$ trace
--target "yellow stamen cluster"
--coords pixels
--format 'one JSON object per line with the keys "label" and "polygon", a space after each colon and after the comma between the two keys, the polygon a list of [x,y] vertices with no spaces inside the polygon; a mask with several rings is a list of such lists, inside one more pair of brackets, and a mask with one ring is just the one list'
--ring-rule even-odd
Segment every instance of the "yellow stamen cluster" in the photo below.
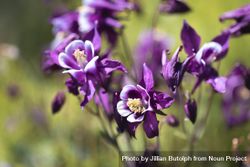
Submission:
{"label": "yellow stamen cluster", "polygon": [[127,105],[131,111],[137,113],[141,113],[145,111],[145,108],[144,108],[142,103],[140,99],[138,98],[129,98],[127,102]]}
{"label": "yellow stamen cluster", "polygon": [[79,65],[83,65],[84,64],[86,60],[86,56],[84,51],[80,51],[78,48],[77,50],[75,50],[73,54],[77,61]]}

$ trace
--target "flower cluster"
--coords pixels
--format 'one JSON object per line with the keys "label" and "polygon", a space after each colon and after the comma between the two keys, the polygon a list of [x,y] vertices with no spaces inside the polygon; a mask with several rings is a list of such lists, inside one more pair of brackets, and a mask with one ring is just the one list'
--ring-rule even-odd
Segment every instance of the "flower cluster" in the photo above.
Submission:
{"label": "flower cluster", "polygon": [[[117,51],[118,38],[122,36],[125,28],[121,20],[127,16],[127,12],[139,11],[140,7],[136,1],[131,2],[126,0],[84,0],[83,5],[76,10],[53,16],[50,21],[53,26],[53,31],[55,38],[49,49],[45,51],[43,69],[47,71],[60,70],[69,77],[64,81],[68,91],[82,100],[80,105],[83,110],[89,111],[100,119],[103,111],[107,122],[111,125],[111,130],[104,133],[106,137],[114,146],[118,147],[116,137],[123,132],[127,132],[130,136],[135,137],[137,129],[142,125],[148,138],[159,136],[159,129],[165,122],[174,128],[180,124],[184,125],[184,118],[166,110],[176,102],[180,109],[193,124],[199,121],[197,116],[200,103],[197,99],[196,90],[200,88],[202,84],[208,84],[212,89],[210,98],[216,92],[223,95],[223,109],[227,124],[231,127],[250,119],[248,102],[250,98],[250,70],[243,65],[236,66],[228,76],[220,76],[219,71],[219,66],[228,53],[231,35],[240,35],[249,32],[249,5],[239,9],[223,14],[220,19],[223,21],[227,19],[235,19],[236,23],[215,37],[211,41],[201,44],[201,37],[191,25],[184,19],[180,34],[181,44],[171,56],[170,40],[155,29],[155,25],[150,29],[142,33],[135,48],[134,52],[130,52],[127,42],[122,41],[127,52],[121,57],[129,62],[125,65],[131,65],[131,69],[125,67],[122,62],[114,60],[113,53],[124,54]],[[178,0],[163,1],[158,7],[158,14],[165,13],[172,14],[189,12],[190,8],[185,2]],[[54,99],[52,105],[53,113],[58,113],[66,99],[64,92],[59,92]],[[111,134],[113,121],[118,126],[116,134]],[[191,88],[186,87],[185,78],[190,79]],[[93,98],[96,109],[88,106]],[[200,123],[205,123],[205,118],[200,120]],[[180,59],[183,51],[184,59]],[[233,115],[237,109],[238,115]],[[105,48],[102,42],[106,43]],[[160,119],[161,115],[165,119]]]}

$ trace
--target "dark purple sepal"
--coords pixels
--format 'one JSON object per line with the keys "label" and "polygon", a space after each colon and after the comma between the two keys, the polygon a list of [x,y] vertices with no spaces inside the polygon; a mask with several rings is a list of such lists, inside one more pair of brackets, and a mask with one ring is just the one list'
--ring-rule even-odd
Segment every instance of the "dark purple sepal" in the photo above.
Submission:
{"label": "dark purple sepal", "polygon": [[154,112],[149,112],[151,111],[147,112],[146,111],[145,116],[143,126],[145,132],[148,138],[152,138],[159,135],[158,120],[157,122],[156,113]]}
{"label": "dark purple sepal", "polygon": [[183,25],[181,32],[181,38],[184,48],[185,52],[189,55],[187,56],[193,56],[195,52],[196,53],[197,53],[199,49],[200,45],[201,39],[199,35],[197,33],[187,22],[187,21],[184,20]]}

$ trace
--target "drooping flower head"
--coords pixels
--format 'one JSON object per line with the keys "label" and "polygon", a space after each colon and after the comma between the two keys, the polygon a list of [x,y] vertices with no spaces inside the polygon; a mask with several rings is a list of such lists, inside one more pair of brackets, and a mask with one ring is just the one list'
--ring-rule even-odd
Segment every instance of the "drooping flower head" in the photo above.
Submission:
{"label": "drooping flower head", "polygon": [[168,94],[156,91],[153,89],[154,85],[153,75],[151,70],[144,63],[143,68],[143,77],[141,82],[137,85],[128,85],[124,86],[121,92],[120,91],[119,99],[116,105],[117,113],[124,119],[119,119],[123,121],[117,124],[126,129],[130,134],[130,135],[135,136],[135,131],[137,126],[143,121],[143,127],[146,134],[149,138],[153,137],[158,136],[159,131],[158,130],[158,122],[156,116],[157,111],[170,107],[174,100]]}
{"label": "drooping flower head", "polygon": [[184,62],[180,62],[179,58],[179,54],[182,49],[182,47],[179,47],[174,54],[170,60],[167,59],[166,51],[165,50],[162,54],[162,72],[161,70],[162,75],[168,86],[173,93],[176,93],[176,90],[180,84],[183,78],[187,66],[191,59],[190,57],[185,60]]}
{"label": "drooping flower head", "polygon": [[184,22],[183,27],[181,33],[181,38],[184,48],[184,49],[188,56],[192,58],[191,62],[187,65],[186,71],[197,77],[197,81],[194,87],[192,92],[194,92],[199,85],[200,85],[202,81],[205,81],[211,85],[215,91],[222,93],[225,92],[225,83],[226,79],[225,77],[221,77],[219,76],[217,71],[212,67],[212,63],[220,60],[225,57],[228,51],[230,34],[228,33],[223,33],[216,37],[210,42],[206,43],[201,47],[200,46],[201,39],[200,37],[194,29],[185,21]]}
{"label": "drooping flower head", "polygon": [[[72,83],[79,85],[81,94],[84,95],[84,99],[81,105],[83,108],[87,104],[90,99],[92,99],[97,86],[102,87],[105,79],[108,78],[111,73],[116,70],[126,71],[122,64],[120,62],[111,60],[105,57],[100,57],[95,54],[95,50],[92,42],[88,41],[83,42],[82,40],[74,40],[66,46],[65,50],[58,55],[58,61],[60,66],[65,69],[62,73],[68,73],[75,80],[68,81],[67,83],[70,88],[74,88],[74,84],[73,86]],[[71,90],[77,94],[75,89]]]}
{"label": "drooping flower head", "polygon": [[239,36],[243,34],[250,33],[250,4],[248,4],[240,8],[230,11],[226,12],[222,15],[220,17],[220,21],[224,22],[223,21],[231,19],[235,20],[235,23],[226,29],[225,32],[228,32],[234,36]]}
{"label": "drooping flower head", "polygon": [[250,70],[245,67],[245,66],[241,64],[237,64],[233,69],[228,76],[228,78],[226,84],[226,92],[223,96],[223,98],[222,107],[225,119],[228,126],[229,127],[233,127],[244,123],[250,120],[250,107],[249,103],[250,97],[250,88],[249,90],[250,80]]}

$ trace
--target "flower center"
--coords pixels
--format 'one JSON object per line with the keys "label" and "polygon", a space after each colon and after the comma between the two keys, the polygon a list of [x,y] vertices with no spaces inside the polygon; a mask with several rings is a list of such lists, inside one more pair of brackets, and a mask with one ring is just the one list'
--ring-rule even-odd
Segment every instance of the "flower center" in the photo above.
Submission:
{"label": "flower center", "polygon": [[85,52],[78,49],[76,50],[75,50],[73,54],[76,59],[77,63],[82,67],[86,61],[86,56]]}
{"label": "flower center", "polygon": [[141,113],[145,111],[145,108],[144,108],[142,103],[140,99],[138,98],[129,98],[127,102],[127,105],[131,111],[137,113]]}

